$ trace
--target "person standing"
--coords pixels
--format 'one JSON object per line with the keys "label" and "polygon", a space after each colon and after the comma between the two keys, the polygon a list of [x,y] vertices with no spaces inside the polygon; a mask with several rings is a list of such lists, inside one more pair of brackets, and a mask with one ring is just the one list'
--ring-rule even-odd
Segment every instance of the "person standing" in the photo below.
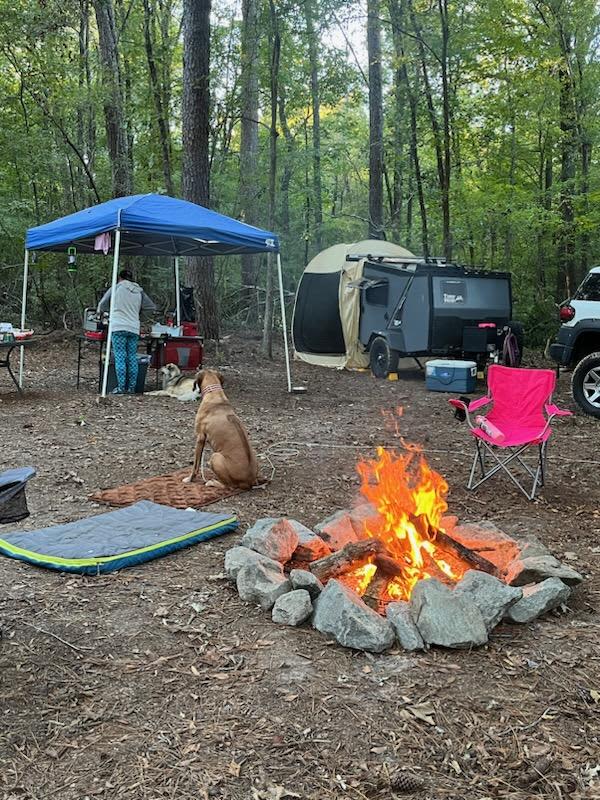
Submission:
{"label": "person standing", "polygon": [[[156,310],[156,305],[144,291],[140,285],[134,281],[132,273],[123,269],[119,274],[116,286],[111,323],[112,323],[112,344],[114,355],[117,386],[111,394],[135,393],[138,372],[137,351],[140,329],[140,316],[142,312],[151,312]],[[101,314],[110,310],[111,290],[110,287],[99,302],[97,312]]]}

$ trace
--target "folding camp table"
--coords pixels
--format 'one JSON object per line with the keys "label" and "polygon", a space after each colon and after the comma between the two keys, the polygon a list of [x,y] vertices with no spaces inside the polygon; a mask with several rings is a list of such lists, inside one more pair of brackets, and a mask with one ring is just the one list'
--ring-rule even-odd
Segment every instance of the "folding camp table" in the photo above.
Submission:
{"label": "folding camp table", "polygon": [[[196,343],[202,345],[203,339],[198,336],[189,336],[173,337],[144,335],[139,338],[140,347],[145,345],[146,354],[153,357],[151,364],[155,370],[155,384],[158,389],[160,368],[168,363],[167,347],[170,343],[175,346],[179,343],[186,346]],[[84,350],[89,345],[98,346],[99,391],[101,391],[105,347],[106,339],[93,339],[80,335],[78,339],[77,374],[76,385],[79,389],[81,374],[81,366]],[[182,372],[189,368],[185,365],[181,365]],[[202,356],[202,348],[199,352]]]}
{"label": "folding camp table", "polygon": [[5,368],[8,372],[19,393],[22,395],[23,391],[19,384],[19,380],[11,368],[10,359],[14,350],[23,346],[28,346],[33,339],[29,338],[27,339],[4,341],[0,341],[0,368]]}

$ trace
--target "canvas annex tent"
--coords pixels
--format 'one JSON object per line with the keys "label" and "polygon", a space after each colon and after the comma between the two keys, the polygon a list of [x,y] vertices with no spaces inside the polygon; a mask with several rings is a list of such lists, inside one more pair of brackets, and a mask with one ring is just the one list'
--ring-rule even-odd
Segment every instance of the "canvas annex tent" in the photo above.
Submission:
{"label": "canvas annex tent", "polygon": [[[190,202],[164,195],[146,194],[117,198],[28,230],[26,238],[21,315],[21,328],[25,328],[27,300],[29,257],[31,251],[73,252],[95,254],[103,253],[96,240],[100,236],[108,237],[108,250],[112,255],[112,288],[106,356],[101,395],[106,393],[112,331],[111,324],[120,255],[170,256],[174,258],[175,285],[177,302],[177,325],[180,321],[179,256],[209,256],[260,253],[273,253],[277,258],[277,263],[288,385],[288,391],[292,391],[288,350],[279,241],[275,234],[246,224]],[[23,348],[21,348],[19,386],[23,384]]]}
{"label": "canvas annex tent", "polygon": [[369,359],[359,342],[360,292],[358,284],[362,276],[363,260],[347,261],[346,256],[413,257],[412,253],[400,246],[383,240],[365,240],[349,244],[343,243],[327,248],[314,257],[305,269],[298,286],[293,316],[292,332],[295,357],[308,363],[337,368],[358,368],[368,366]]}

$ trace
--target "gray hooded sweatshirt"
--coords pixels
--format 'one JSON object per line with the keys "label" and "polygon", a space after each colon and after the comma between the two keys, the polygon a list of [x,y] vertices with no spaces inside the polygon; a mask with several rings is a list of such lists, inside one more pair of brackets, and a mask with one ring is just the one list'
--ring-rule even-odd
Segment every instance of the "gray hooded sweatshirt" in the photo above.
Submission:
{"label": "gray hooded sweatshirt", "polygon": [[[145,311],[153,311],[157,309],[154,303],[137,283],[127,280],[120,280],[117,284],[115,290],[115,299],[112,320],[112,332],[125,331],[140,335],[140,312]],[[110,311],[111,288],[109,288],[98,305],[98,311],[101,313]]]}

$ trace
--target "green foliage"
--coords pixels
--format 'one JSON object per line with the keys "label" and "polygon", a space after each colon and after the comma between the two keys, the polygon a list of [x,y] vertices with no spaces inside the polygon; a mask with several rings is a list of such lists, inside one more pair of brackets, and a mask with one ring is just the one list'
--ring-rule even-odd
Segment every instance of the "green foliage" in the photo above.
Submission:
{"label": "green foliage", "polygon": [[[597,51],[598,10],[593,0],[491,0],[468,4],[448,3],[451,158],[450,204],[454,256],[468,264],[512,271],[516,309],[536,344],[556,328],[555,300],[561,299],[560,244],[566,234],[563,216],[565,197],[570,197],[575,215],[572,230],[577,278],[598,260],[600,170],[594,156],[600,133],[598,118],[599,61]],[[0,0],[0,231],[2,288],[0,316],[15,319],[20,299],[20,265],[26,228],[110,197],[111,175],[104,125],[104,100],[94,15],[88,2],[66,4],[53,0]],[[425,64],[435,103],[433,115],[441,126],[441,30],[438,4],[412,0],[413,19],[408,0],[399,0],[400,27],[393,33],[389,3],[383,3],[387,235],[419,252],[421,224],[410,144],[409,92],[418,100],[416,126],[431,253],[442,250],[441,197],[432,125],[419,59],[419,38],[425,44]],[[365,238],[368,222],[368,125],[364,5],[320,0],[313,5],[318,13],[323,239],[325,245]],[[282,235],[286,285],[292,291],[307,260],[315,254],[312,131],[309,59],[304,2],[285,0],[278,4],[282,41],[280,88],[288,129],[280,118],[278,130],[278,228]],[[214,0],[212,36],[212,112],[211,189],[213,206],[227,215],[239,215],[240,77],[241,8],[239,2]],[[135,192],[165,192],[162,149],[145,45],[143,3],[114,0],[128,132],[132,146]],[[63,255],[42,255],[32,270],[31,312],[38,321],[58,325],[65,310],[79,315],[106,281],[110,267],[106,258],[84,258],[74,279],[67,275]],[[176,193],[180,188],[182,47],[180,0],[150,0],[151,34],[170,137],[170,164]],[[259,66],[260,101],[256,204],[266,223],[270,139],[268,3],[262,4]],[[217,263],[217,282],[224,315],[238,314],[239,258]],[[166,307],[170,300],[170,266],[166,263],[141,264],[145,283]],[[574,177],[561,178],[566,113],[575,120],[579,145]],[[572,109],[561,109],[561,76],[566,68],[571,81]],[[396,35],[402,41],[409,84],[400,85]]]}

